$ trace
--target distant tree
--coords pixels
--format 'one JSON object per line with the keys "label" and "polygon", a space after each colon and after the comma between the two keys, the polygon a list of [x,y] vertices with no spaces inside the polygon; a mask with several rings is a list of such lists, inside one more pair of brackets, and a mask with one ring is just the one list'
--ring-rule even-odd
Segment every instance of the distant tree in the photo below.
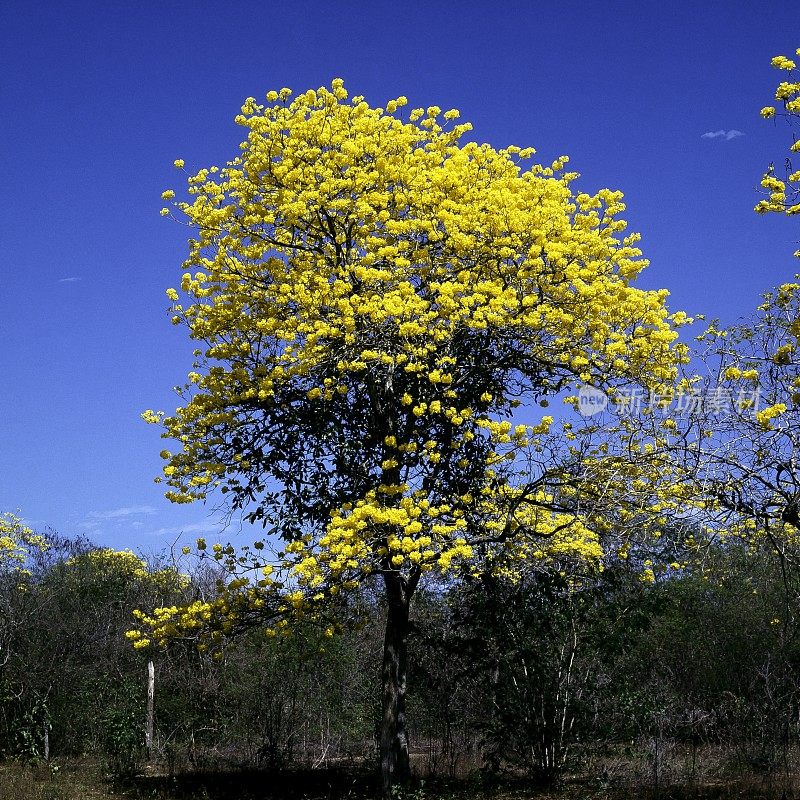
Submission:
{"label": "distant tree", "polygon": [[[773,548],[728,540],[708,553],[702,570],[689,570],[652,588],[650,603],[650,623],[616,662],[616,690],[627,689],[633,695],[627,723],[639,728],[639,734],[666,742],[690,742],[693,746],[692,771],[702,769],[702,749],[696,759],[698,746],[714,742],[728,745],[730,756],[745,772],[785,768],[790,739],[796,739],[800,685],[796,676],[800,655],[797,621],[786,594],[797,595],[798,573],[786,573]],[[608,711],[617,716],[622,703]]]}
{"label": "distant tree", "polygon": [[[44,538],[36,534],[15,514],[3,512],[0,516],[0,752],[7,750],[10,738],[19,732],[11,723],[15,716],[15,705],[18,698],[14,683],[15,667],[24,651],[24,643],[38,611],[36,599],[30,591],[32,583],[30,566],[37,556],[48,548]],[[36,736],[41,736],[43,721],[38,718]]]}
{"label": "distant tree", "polygon": [[[141,659],[126,646],[123,638],[135,606],[185,601],[187,580],[171,567],[152,567],[134,553],[94,547],[89,542],[67,540],[51,532],[36,536],[14,522],[28,548],[23,561],[15,560],[15,567],[3,571],[2,608],[4,665],[0,669],[0,690],[4,698],[0,720],[0,749],[10,754],[43,755],[49,746],[54,754],[75,754],[92,747],[111,755],[116,766],[128,765],[143,745],[144,667]],[[19,546],[16,559],[23,558]]]}
{"label": "distant tree", "polygon": [[[635,288],[630,283],[644,265],[635,234],[625,235],[620,192],[573,193],[563,157],[548,166],[523,167],[533,150],[460,142],[470,127],[434,106],[400,117],[405,97],[373,109],[335,80],[330,89],[309,90],[290,103],[288,90],[268,93],[266,107],[249,98],[236,121],[248,131],[239,155],[221,169],[210,167],[189,178],[191,201],[173,203],[195,229],[182,282],[188,305],[170,288],[173,318],[201,345],[179,409],[171,417],[147,411],[145,419],[165,425],[164,436],[178,441],[178,452],[163,451],[169,499],[181,503],[205,499],[215,488],[286,544],[271,565],[262,541],[242,554],[217,545],[216,555],[234,574],[217,598],[143,616],[138,646],[183,635],[220,637],[258,624],[274,631],[290,626],[290,615],[325,615],[330,603],[377,575],[387,601],[380,745],[384,792],[409,774],[405,705],[410,602],[424,575],[447,575],[464,565],[510,573],[559,553],[600,559],[604,517],[591,511],[631,480],[621,456],[603,472],[603,448],[564,447],[565,460],[554,460],[546,435],[555,422],[536,408],[584,383],[611,389],[635,380],[656,392],[672,380],[682,351],[673,345],[683,314],[670,318],[663,293]],[[577,435],[568,428],[557,441],[568,444]]]}
{"label": "distant tree", "polygon": [[0,671],[7,664],[14,654],[18,637],[24,631],[28,616],[36,610],[28,595],[31,573],[31,562],[48,548],[46,540],[32,531],[17,515],[3,512],[0,516]]}

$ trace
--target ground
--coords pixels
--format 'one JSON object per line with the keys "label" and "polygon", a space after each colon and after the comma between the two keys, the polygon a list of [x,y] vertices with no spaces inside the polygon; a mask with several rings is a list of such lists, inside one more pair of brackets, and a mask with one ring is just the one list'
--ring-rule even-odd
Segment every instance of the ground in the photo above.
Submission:
{"label": "ground", "polygon": [[[8,762],[0,766],[0,798],[18,800],[199,800],[361,800],[374,797],[368,774],[345,770],[286,771],[282,773],[246,772],[186,773],[174,776],[160,775],[142,776],[126,783],[113,783],[100,764],[87,760],[46,763]],[[490,791],[474,782],[435,786],[423,784],[398,794],[399,800],[467,800],[471,798],[491,798],[495,800],[733,800],[740,797],[749,800],[788,800],[799,796],[800,780],[772,776],[741,779],[732,782],[676,787],[635,787],[615,789],[582,783],[571,783],[556,791],[533,791],[520,787],[504,787]]]}

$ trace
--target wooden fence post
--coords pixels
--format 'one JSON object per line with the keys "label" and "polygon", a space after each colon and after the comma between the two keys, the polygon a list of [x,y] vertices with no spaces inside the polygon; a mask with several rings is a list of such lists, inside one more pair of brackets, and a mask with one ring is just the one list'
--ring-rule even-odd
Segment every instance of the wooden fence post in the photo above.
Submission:
{"label": "wooden fence post", "polygon": [[154,743],[154,695],[155,691],[154,668],[154,662],[149,660],[147,666],[147,673],[148,677],[147,686],[147,712],[145,734],[145,743],[148,755],[148,759],[152,759]]}

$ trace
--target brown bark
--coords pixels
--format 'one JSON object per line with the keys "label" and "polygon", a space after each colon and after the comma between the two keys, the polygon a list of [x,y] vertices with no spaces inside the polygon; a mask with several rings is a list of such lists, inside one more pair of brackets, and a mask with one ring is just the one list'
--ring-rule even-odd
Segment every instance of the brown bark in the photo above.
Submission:
{"label": "brown bark", "polygon": [[407,648],[410,598],[413,591],[396,573],[389,573],[384,576],[388,602],[382,673],[382,716],[380,736],[380,746],[382,791],[384,799],[391,797],[392,786],[406,784],[410,776],[410,766],[405,708],[408,663]]}

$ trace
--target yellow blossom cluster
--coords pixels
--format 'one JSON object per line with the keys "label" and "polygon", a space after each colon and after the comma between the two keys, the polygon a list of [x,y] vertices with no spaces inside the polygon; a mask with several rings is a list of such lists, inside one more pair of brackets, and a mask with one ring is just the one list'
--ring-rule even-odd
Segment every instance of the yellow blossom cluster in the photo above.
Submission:
{"label": "yellow blossom cluster", "polygon": [[[311,603],[304,592],[286,590],[284,584],[271,578],[272,568],[261,566],[259,579],[253,579],[241,573],[232,575],[228,581],[218,580],[216,595],[209,599],[196,599],[186,603],[157,607],[151,612],[133,611],[139,625],[125,633],[135,649],[143,649],[155,644],[163,647],[170,641],[181,638],[198,639],[201,649],[208,649],[236,631],[256,625],[265,629],[268,635],[289,631],[288,620],[290,616],[299,617],[311,611]],[[232,552],[232,548],[214,544],[212,551],[216,560],[223,563]],[[244,565],[243,559],[237,559],[235,564],[225,564],[233,571],[236,565]],[[206,550],[205,540],[199,539],[198,549],[201,553]]]}
{"label": "yellow blossom cluster", "polygon": [[503,493],[505,514],[500,514],[500,505],[494,497],[485,509],[487,518],[484,527],[488,544],[488,558],[494,569],[508,577],[514,577],[529,567],[531,562],[547,564],[575,561],[599,567],[605,554],[599,531],[592,529],[579,515],[552,510],[556,500],[550,493],[540,490],[525,498],[519,490],[508,488]]}
{"label": "yellow blossom cluster", "polygon": [[[792,216],[800,214],[800,170],[794,170],[788,158],[786,174],[782,179],[776,176],[772,167],[762,178],[761,185],[767,195],[766,199],[759,201],[755,208],[757,213],[775,212]],[[800,119],[800,75],[798,75],[796,61],[781,55],[773,58],[771,63],[774,68],[788,73],[788,80],[781,81],[775,91],[775,99],[782,105],[782,111],[778,111],[775,106],[768,106],[761,109],[761,116],[766,119],[772,119],[778,114],[787,118],[790,122],[795,123]],[[792,153],[800,153],[800,140],[797,136],[796,126],[794,132],[793,140],[789,148]],[[800,249],[794,255],[800,257]],[[800,57],[800,48],[796,52]]]}
{"label": "yellow blossom cluster", "polygon": [[7,568],[10,564],[15,568],[19,568],[24,564],[29,553],[33,550],[43,551],[47,549],[47,544],[43,537],[36,534],[17,516],[11,513],[1,513],[0,518],[0,568]]}
{"label": "yellow blossom cluster", "polygon": [[782,403],[777,403],[764,408],[754,413],[757,421],[762,427],[766,429],[772,427],[772,420],[776,419],[786,412],[787,408],[786,404]]}

